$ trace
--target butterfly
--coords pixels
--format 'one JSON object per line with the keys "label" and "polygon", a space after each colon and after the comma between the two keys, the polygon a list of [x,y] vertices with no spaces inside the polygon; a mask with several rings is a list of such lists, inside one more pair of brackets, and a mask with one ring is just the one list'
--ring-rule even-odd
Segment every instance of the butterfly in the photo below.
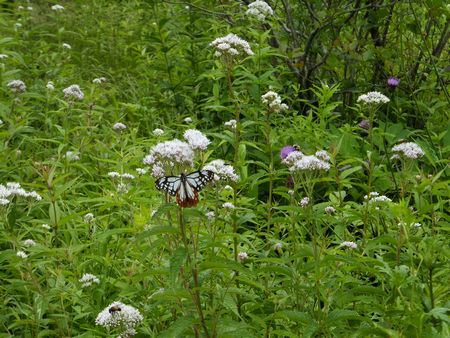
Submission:
{"label": "butterfly", "polygon": [[172,196],[176,196],[178,205],[183,208],[195,206],[198,202],[198,193],[202,190],[204,186],[214,178],[214,172],[207,170],[199,170],[186,175],[182,173],[180,176],[166,176],[158,179],[155,183],[156,188],[165,192]]}

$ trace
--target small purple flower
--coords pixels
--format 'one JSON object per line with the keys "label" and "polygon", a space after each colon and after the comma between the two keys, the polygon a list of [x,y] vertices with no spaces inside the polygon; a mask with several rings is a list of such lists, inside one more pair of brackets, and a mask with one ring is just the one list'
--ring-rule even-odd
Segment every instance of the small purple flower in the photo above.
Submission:
{"label": "small purple flower", "polygon": [[290,153],[297,150],[294,146],[288,145],[284,147],[283,147],[280,152],[280,157],[281,159],[285,159]]}
{"label": "small purple flower", "polygon": [[387,81],[387,83],[390,88],[390,89],[394,89],[399,85],[400,81],[401,80],[395,77],[391,76]]}

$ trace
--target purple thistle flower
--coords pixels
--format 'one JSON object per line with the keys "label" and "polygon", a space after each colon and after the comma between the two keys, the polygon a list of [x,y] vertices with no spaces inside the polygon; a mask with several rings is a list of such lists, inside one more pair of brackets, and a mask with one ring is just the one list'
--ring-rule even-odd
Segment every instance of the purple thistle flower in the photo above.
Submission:
{"label": "purple thistle flower", "polygon": [[285,159],[290,153],[295,151],[297,150],[294,146],[288,145],[284,147],[283,147],[280,152],[280,157],[281,159]]}
{"label": "purple thistle flower", "polygon": [[400,81],[401,80],[395,77],[391,76],[387,81],[387,83],[390,88],[390,89],[394,89],[399,85]]}

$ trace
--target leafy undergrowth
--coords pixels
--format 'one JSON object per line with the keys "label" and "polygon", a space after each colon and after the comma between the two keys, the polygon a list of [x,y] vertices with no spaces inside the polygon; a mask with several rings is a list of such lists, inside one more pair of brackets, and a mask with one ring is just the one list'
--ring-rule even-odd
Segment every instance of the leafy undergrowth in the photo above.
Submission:
{"label": "leafy undergrowth", "polygon": [[[203,2],[176,4],[141,1],[69,1],[61,6],[39,1],[34,4],[0,1],[0,120],[0,296],[0,337],[133,337],[449,337],[449,163],[448,94],[438,73],[429,75],[411,92],[395,76],[380,83],[363,82],[372,57],[354,64],[361,87],[350,89],[340,80],[338,58],[326,61],[321,79],[306,87],[297,82],[293,67],[273,42],[277,37],[282,47],[293,35],[275,17],[284,15],[278,6],[274,13],[261,4],[251,11],[232,3],[217,7]],[[410,54],[390,62],[407,63]],[[341,43],[351,45],[343,31]],[[411,128],[420,120],[421,128]]]}

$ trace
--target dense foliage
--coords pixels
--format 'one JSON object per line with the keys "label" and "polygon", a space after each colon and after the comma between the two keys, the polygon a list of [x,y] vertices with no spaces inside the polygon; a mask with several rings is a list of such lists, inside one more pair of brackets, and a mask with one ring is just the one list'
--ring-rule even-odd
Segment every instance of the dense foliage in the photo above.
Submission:
{"label": "dense foliage", "polygon": [[[77,0],[60,2],[0,0],[0,296],[0,337],[132,337],[449,337],[449,253],[450,189],[449,72],[450,6],[441,0],[403,1],[381,0],[331,1],[135,1]],[[200,202],[186,209],[181,199],[170,194],[191,185]],[[191,176],[187,186],[169,175],[188,174],[200,169],[207,170]]]}

